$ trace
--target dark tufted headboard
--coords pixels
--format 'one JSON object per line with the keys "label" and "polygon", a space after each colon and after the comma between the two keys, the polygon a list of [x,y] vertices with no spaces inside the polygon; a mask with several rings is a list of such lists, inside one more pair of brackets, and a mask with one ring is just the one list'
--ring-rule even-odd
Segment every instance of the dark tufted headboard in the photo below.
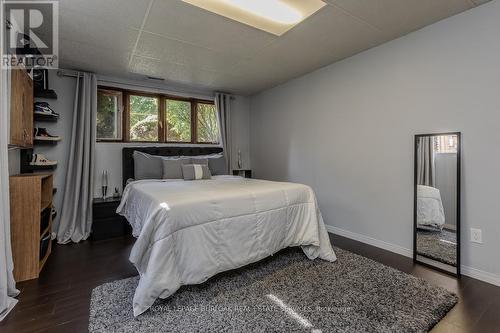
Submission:
{"label": "dark tufted headboard", "polygon": [[217,153],[221,153],[224,149],[221,147],[124,147],[122,153],[122,173],[123,171],[122,179],[123,187],[124,189],[128,179],[134,178],[134,165],[133,152],[138,151],[153,155],[166,156],[190,156],[205,155]]}

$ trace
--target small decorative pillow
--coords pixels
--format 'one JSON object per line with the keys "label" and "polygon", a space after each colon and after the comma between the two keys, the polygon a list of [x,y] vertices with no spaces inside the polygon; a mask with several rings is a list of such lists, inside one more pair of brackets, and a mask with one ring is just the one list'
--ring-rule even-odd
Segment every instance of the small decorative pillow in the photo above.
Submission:
{"label": "small decorative pillow", "polygon": [[203,155],[195,156],[191,157],[191,164],[200,164],[204,165],[208,164],[210,171],[212,175],[222,175],[227,174],[226,169],[226,162],[223,153],[214,153],[216,154]]}
{"label": "small decorative pillow", "polygon": [[183,177],[182,165],[191,164],[191,160],[188,158],[178,158],[176,159],[165,159],[161,162],[163,162],[163,179],[182,179]]}
{"label": "small decorative pillow", "polygon": [[183,166],[182,164],[182,169],[184,180],[192,180],[211,179],[211,174],[210,170],[207,165],[195,164],[184,164]]}

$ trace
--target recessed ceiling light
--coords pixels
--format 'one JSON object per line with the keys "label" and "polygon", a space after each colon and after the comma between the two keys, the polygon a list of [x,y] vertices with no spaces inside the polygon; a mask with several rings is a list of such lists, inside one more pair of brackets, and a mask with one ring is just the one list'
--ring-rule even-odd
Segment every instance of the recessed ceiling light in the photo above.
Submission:
{"label": "recessed ceiling light", "polygon": [[302,20],[302,14],[297,10],[286,4],[280,0],[221,0],[228,4],[262,17],[282,24],[296,24]]}
{"label": "recessed ceiling light", "polygon": [[280,36],[293,27],[307,18],[327,4],[320,0],[182,0],[185,2],[217,14],[268,32]]}

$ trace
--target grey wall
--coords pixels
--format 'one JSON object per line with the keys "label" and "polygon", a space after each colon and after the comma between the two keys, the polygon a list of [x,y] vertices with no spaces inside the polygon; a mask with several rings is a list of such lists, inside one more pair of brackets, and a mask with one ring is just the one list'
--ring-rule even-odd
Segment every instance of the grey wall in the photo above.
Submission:
{"label": "grey wall", "polygon": [[439,153],[435,155],[436,181],[436,187],[440,190],[445,216],[445,221],[446,227],[454,229],[456,227],[457,187],[457,154],[453,153]]}
{"label": "grey wall", "polygon": [[[488,4],[432,25],[424,29],[319,70],[257,95],[251,99],[251,147],[252,165],[257,177],[310,184],[315,190],[326,223],[378,244],[408,250],[412,248],[413,162],[413,135],[419,133],[463,131],[463,224],[462,258],[466,273],[500,284],[500,262],[496,256],[499,252],[500,218],[498,212],[498,190],[500,186],[500,155],[490,153],[499,151],[500,141],[500,46],[498,35],[500,28],[500,0]],[[469,230],[472,226],[482,229],[484,244],[471,244]]]}

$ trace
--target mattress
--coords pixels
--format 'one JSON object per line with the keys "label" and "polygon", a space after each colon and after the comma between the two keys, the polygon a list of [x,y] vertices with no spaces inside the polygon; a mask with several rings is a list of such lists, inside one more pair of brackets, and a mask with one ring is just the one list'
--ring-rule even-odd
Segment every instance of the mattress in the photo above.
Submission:
{"label": "mattress", "polygon": [[417,190],[417,222],[418,226],[429,226],[441,228],[445,225],[445,218],[444,209],[439,189],[432,187],[422,185],[418,185]]}
{"label": "mattress", "polygon": [[157,298],[167,298],[176,292],[182,285],[199,284],[218,273],[237,268],[262,259],[290,246],[301,246],[304,253],[310,259],[320,258],[332,262],[336,260],[313,190],[307,186],[299,184],[267,181],[228,176],[217,176],[209,180],[188,181],[178,180],[143,180],[133,182],[127,185],[117,212],[126,218],[132,226],[133,234],[137,239],[129,258],[140,274],[139,284],[135,292],[133,306],[135,317],[149,309]]}

